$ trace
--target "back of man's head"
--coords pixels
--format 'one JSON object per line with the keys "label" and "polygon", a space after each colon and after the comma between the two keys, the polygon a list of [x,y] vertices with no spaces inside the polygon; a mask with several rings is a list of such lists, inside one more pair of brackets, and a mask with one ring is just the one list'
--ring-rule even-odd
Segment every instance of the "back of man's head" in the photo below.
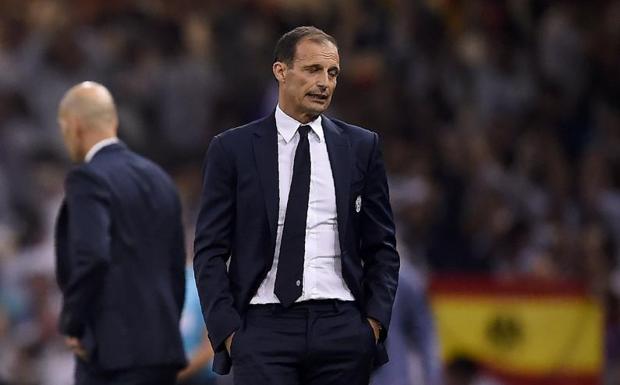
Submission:
{"label": "back of man's head", "polygon": [[83,82],[71,88],[65,95],[60,103],[59,116],[69,116],[79,121],[81,126],[85,128],[100,131],[109,131],[115,134],[118,123],[118,119],[115,104],[112,96],[108,90],[100,84],[93,82]]}

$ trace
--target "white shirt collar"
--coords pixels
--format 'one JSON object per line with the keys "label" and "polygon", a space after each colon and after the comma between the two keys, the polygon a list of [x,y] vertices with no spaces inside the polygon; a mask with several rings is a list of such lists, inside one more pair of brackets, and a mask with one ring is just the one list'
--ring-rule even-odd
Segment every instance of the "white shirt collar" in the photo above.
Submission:
{"label": "white shirt collar", "polygon": [[103,148],[109,145],[114,144],[119,142],[119,139],[116,137],[111,137],[102,140],[98,142],[90,148],[85,157],[85,162],[87,163],[91,161],[92,159],[96,154],[98,152]]}
{"label": "white shirt collar", "polygon": [[[275,115],[276,126],[279,133],[285,141],[287,143],[291,141],[295,134],[299,126],[304,125],[304,124],[296,120],[283,112],[278,104],[276,108]],[[324,134],[322,126],[322,119],[320,114],[314,121],[305,124],[310,126],[312,131],[321,143],[324,139]]]}

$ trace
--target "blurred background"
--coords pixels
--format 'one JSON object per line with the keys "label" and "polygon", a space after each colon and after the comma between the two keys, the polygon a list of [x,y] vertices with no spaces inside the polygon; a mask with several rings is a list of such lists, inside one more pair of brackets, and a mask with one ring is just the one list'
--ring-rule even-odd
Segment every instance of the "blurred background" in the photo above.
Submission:
{"label": "blurred background", "polygon": [[115,97],[120,112],[120,136],[129,146],[160,164],[176,179],[184,204],[189,254],[200,190],[202,160],[211,136],[272,112],[278,89],[271,73],[272,50],[279,35],[298,25],[313,24],[338,39],[342,71],[329,115],[381,133],[404,268],[393,323],[393,365],[406,374],[376,383],[444,384],[620,384],[620,63],[620,1],[571,0],[201,0],[1,0],[0,11],[0,384],[71,384],[73,362],[56,330],[59,296],[54,277],[53,226],[63,194],[63,180],[69,166],[55,117],[61,94],[78,82],[91,79],[107,86]]}

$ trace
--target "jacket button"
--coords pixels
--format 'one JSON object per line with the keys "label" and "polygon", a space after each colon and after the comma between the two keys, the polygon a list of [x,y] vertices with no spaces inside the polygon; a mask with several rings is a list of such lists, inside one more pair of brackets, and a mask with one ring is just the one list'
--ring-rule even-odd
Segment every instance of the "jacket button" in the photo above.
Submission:
{"label": "jacket button", "polygon": [[296,286],[300,287],[299,286],[301,285],[301,281],[299,280],[296,281]]}

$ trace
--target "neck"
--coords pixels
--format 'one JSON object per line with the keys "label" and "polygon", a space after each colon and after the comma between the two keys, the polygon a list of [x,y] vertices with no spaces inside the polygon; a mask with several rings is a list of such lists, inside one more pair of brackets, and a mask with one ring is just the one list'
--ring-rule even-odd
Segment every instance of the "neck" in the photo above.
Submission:
{"label": "neck", "polygon": [[105,132],[107,133],[93,133],[84,138],[84,142],[83,142],[81,158],[83,159],[90,150],[94,146],[101,141],[107,139],[117,136],[113,133]]}
{"label": "neck", "polygon": [[301,112],[294,111],[293,109],[288,107],[289,106],[279,100],[279,106],[282,111],[287,115],[291,117],[301,123],[306,124],[316,119],[320,114],[312,114]]}

